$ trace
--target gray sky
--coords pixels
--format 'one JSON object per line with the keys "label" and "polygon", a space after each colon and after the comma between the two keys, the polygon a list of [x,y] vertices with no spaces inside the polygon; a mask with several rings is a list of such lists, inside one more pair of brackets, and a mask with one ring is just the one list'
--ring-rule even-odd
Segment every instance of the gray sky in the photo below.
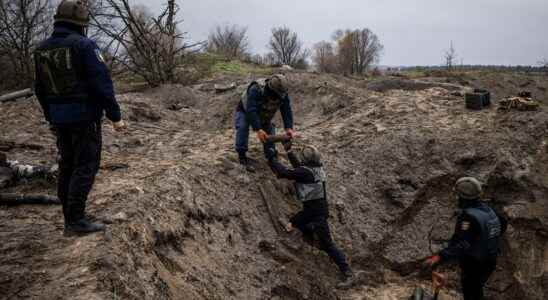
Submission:
{"label": "gray sky", "polygon": [[[275,26],[286,25],[297,32],[308,48],[320,40],[329,40],[333,32],[337,29],[368,27],[378,35],[385,48],[381,61],[381,65],[427,65],[442,64],[443,54],[452,40],[460,58],[467,64],[495,64],[506,65],[513,64],[534,65],[542,58],[548,58],[548,0],[269,0],[196,0],[192,1],[178,0],[182,7],[183,28],[193,40],[206,39],[209,31],[217,24],[237,24],[247,26],[251,44],[254,52],[263,53],[267,51],[266,45],[270,35],[270,29]],[[165,0],[134,0],[157,10]]]}

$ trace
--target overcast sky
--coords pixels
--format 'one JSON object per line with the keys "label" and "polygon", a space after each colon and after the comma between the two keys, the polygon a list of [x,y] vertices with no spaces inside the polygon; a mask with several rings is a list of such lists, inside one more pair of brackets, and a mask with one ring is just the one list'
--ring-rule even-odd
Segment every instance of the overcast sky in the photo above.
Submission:
{"label": "overcast sky", "polygon": [[[441,64],[444,52],[452,40],[459,56],[466,64],[534,65],[543,57],[548,58],[548,0],[196,0],[190,1],[178,0],[182,7],[183,28],[193,40],[202,40],[207,38],[208,33],[215,25],[228,23],[247,26],[251,44],[254,52],[263,53],[267,51],[266,45],[270,35],[270,29],[275,26],[286,25],[297,32],[308,48],[320,40],[329,40],[335,29],[358,28],[367,27],[374,31],[379,37],[385,48],[381,60],[381,65],[434,65]],[[165,0],[135,0],[157,11]]]}

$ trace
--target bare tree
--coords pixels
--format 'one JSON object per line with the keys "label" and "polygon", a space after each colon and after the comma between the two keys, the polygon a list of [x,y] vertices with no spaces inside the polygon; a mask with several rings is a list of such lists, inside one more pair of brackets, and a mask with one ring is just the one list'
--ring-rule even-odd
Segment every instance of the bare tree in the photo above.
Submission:
{"label": "bare tree", "polygon": [[337,43],[337,62],[339,67],[339,71],[346,74],[364,74],[370,66],[379,61],[383,48],[378,37],[369,29],[366,28],[354,30],[338,31],[334,34],[334,38],[338,38]]}
{"label": "bare tree", "polygon": [[229,59],[242,58],[247,55],[249,44],[247,33],[247,28],[236,25],[217,25],[214,30],[211,31],[209,35],[207,49],[210,52],[222,55]]}
{"label": "bare tree", "polygon": [[548,74],[548,59],[544,59],[540,61],[539,60],[539,64],[546,74],[547,76]]}
{"label": "bare tree", "polygon": [[331,73],[336,71],[337,67],[337,60],[334,47],[330,42],[323,41],[314,45],[313,50],[313,54],[312,59],[318,71],[322,72]]}
{"label": "bare tree", "polygon": [[38,43],[47,37],[51,30],[53,13],[54,13],[53,5],[51,0],[2,0],[0,3],[0,57],[5,63],[10,65],[12,74],[8,76],[2,76],[2,78],[12,78],[17,86],[30,85],[33,79],[33,63],[32,54]]}
{"label": "bare tree", "polygon": [[144,7],[138,7],[130,5],[129,0],[98,0],[97,9],[92,16],[93,21],[92,26],[110,39],[106,46],[110,51],[114,60],[135,74],[139,75],[148,83],[153,86],[165,83],[178,81],[177,69],[180,62],[188,52],[196,49],[201,43],[191,44],[185,43],[185,33],[178,30],[180,23],[177,19],[179,8],[175,0],[166,0],[163,11],[156,17],[152,16]]}
{"label": "bare tree", "polygon": [[451,41],[449,49],[445,51],[445,57],[444,55],[445,61],[445,65],[448,71],[452,71],[456,61],[457,57],[456,51],[454,47],[453,42]]}
{"label": "bare tree", "polygon": [[299,39],[297,34],[293,32],[287,27],[278,27],[272,29],[272,36],[268,45],[276,59],[276,63],[283,64],[293,66],[300,60],[301,61],[306,60],[308,53],[302,49],[302,43]]}

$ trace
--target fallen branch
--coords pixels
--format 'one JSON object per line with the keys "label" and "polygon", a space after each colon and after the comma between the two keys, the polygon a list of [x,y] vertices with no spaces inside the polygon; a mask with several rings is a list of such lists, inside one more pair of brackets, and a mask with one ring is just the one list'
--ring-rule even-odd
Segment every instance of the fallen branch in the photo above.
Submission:
{"label": "fallen branch", "polygon": [[12,206],[25,205],[59,205],[61,204],[60,200],[56,197],[45,195],[30,195],[8,194],[4,194],[0,193],[0,205]]}
{"label": "fallen branch", "polygon": [[36,144],[22,143],[17,143],[10,141],[0,140],[0,151],[9,151],[13,149],[21,149],[34,150],[39,151],[44,149],[44,146]]}
{"label": "fallen branch", "polygon": [[26,89],[24,90],[23,90],[0,96],[0,103],[11,101],[14,101],[20,98],[27,98],[35,94],[34,93],[31,89]]}
{"label": "fallen branch", "polygon": [[267,208],[267,210],[271,219],[272,224],[275,230],[278,234],[282,233],[279,222],[279,218],[277,213],[273,207],[269,200],[268,195],[264,190],[262,186],[259,186],[260,193]]}

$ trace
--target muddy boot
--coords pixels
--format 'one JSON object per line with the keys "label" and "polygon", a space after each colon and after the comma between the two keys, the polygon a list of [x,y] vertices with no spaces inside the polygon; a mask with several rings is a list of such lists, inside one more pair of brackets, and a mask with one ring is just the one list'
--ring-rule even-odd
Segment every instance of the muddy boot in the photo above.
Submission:
{"label": "muddy boot", "polygon": [[342,275],[342,280],[336,285],[337,289],[348,289],[354,286],[357,282],[357,277],[355,273],[350,270],[343,272]]}
{"label": "muddy boot", "polygon": [[241,166],[245,168],[246,171],[251,173],[255,173],[255,169],[251,164],[249,159],[244,155],[240,155],[239,158],[239,162]]}
{"label": "muddy boot", "polygon": [[75,222],[66,223],[64,231],[64,236],[68,237],[75,236],[84,235],[105,230],[106,226],[100,223],[94,223],[85,218],[83,218]]}

